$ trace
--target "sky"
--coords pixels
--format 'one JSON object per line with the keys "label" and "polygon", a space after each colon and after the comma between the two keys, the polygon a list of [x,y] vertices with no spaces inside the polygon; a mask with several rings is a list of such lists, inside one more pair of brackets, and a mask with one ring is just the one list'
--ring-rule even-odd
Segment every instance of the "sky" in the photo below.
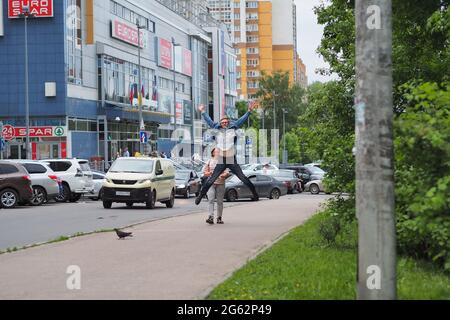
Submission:
{"label": "sky", "polygon": [[297,8],[298,42],[298,50],[301,57],[307,68],[308,81],[310,84],[316,81],[325,82],[337,78],[337,76],[322,76],[315,71],[319,68],[329,68],[328,64],[323,59],[316,51],[320,44],[323,33],[323,27],[317,23],[317,19],[314,13],[313,8],[321,3],[323,0],[295,0]]}

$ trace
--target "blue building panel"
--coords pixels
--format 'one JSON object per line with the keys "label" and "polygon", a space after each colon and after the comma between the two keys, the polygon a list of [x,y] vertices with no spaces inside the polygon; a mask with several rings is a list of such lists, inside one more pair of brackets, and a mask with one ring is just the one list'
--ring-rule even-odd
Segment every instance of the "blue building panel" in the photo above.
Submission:
{"label": "blue building panel", "polygon": [[96,132],[72,132],[72,157],[83,159],[88,159],[88,160],[92,157],[97,155],[97,151],[98,135]]}

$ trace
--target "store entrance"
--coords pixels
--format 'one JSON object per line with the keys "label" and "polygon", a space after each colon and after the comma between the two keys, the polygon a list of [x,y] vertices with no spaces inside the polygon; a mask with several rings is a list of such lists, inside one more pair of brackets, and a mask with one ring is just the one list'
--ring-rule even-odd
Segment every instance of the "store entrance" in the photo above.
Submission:
{"label": "store entrance", "polygon": [[57,159],[61,158],[61,151],[60,144],[58,143],[37,143],[36,146],[36,159],[38,160],[51,159]]}
{"label": "store entrance", "polygon": [[7,159],[26,159],[26,153],[25,144],[21,143],[16,143],[12,144],[9,144],[8,148],[6,150],[6,155],[3,156]]}

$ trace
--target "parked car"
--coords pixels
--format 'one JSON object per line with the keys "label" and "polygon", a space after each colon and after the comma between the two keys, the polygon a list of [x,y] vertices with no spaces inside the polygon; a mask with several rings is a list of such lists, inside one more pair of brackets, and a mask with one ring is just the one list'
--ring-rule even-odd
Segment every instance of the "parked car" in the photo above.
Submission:
{"label": "parked car", "polygon": [[66,201],[74,202],[78,201],[82,195],[86,195],[91,194],[94,188],[93,181],[93,177],[88,160],[76,159],[52,159],[43,161],[49,164],[50,168],[58,175],[62,182],[62,191],[59,196],[56,197],[56,201],[61,202],[68,202]]}
{"label": "parked car", "polygon": [[62,190],[62,182],[53,170],[49,166],[47,163],[39,161],[27,160],[10,160],[11,162],[18,163],[25,167],[31,178],[32,183],[33,195],[29,203],[34,206],[39,206],[46,202],[54,199],[59,196],[59,195]]}
{"label": "parked car", "polygon": [[89,198],[93,200],[100,200],[102,199],[103,191],[103,185],[106,180],[106,174],[102,172],[98,171],[92,171],[93,175],[93,181],[94,187],[92,193],[88,195],[88,199]]}
{"label": "parked car", "polygon": [[111,208],[114,202],[121,203],[126,203],[127,207],[132,207],[134,203],[145,203],[148,209],[153,209],[157,201],[165,204],[169,209],[174,206],[176,188],[175,179],[175,169],[171,160],[160,158],[120,158],[115,161],[106,175],[106,180],[103,186],[103,205],[105,209]]}
{"label": "parked car", "polygon": [[[285,184],[272,176],[265,175],[259,174],[251,174],[247,175],[251,182],[254,184],[259,197],[263,198],[278,199],[282,196],[287,195],[287,188]],[[232,202],[238,199],[252,198],[253,196],[249,188],[236,176],[232,176],[226,181],[225,190],[225,197],[228,201]]]}
{"label": "parked car", "polygon": [[292,170],[276,170],[278,171],[273,171],[271,175],[274,177],[278,180],[284,183],[288,189],[288,193],[291,194],[297,192],[301,193],[303,189],[302,188],[302,181],[299,177],[298,173]]}
{"label": "parked car", "polygon": [[29,203],[33,195],[31,180],[30,176],[26,170],[22,165],[5,161],[0,161],[0,207],[9,209],[16,207],[20,203]]}
{"label": "parked car", "polygon": [[313,194],[316,195],[321,193],[322,192],[326,192],[323,184],[322,180],[315,180],[308,182],[305,186],[305,191],[310,191],[312,195]]}
{"label": "parked car", "polygon": [[247,172],[251,171],[257,173],[264,174],[268,174],[272,171],[276,171],[280,168],[272,164],[245,164],[247,165],[242,165],[241,168],[243,171],[247,171]]}
{"label": "parked car", "polygon": [[190,198],[191,194],[199,195],[201,187],[201,180],[195,171],[191,170],[177,170],[175,175],[176,189],[176,194],[184,196],[186,198]]}
{"label": "parked car", "polygon": [[292,165],[288,165],[284,166],[284,168],[289,170],[293,170],[297,172],[302,181],[302,189],[304,190],[307,183],[314,180],[321,180],[323,179],[326,172],[323,170],[319,168],[314,166]]}

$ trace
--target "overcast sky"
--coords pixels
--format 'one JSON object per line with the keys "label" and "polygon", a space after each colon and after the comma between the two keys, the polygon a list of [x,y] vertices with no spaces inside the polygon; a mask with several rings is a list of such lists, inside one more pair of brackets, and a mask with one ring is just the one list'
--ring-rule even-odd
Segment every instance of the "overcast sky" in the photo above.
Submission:
{"label": "overcast sky", "polygon": [[297,8],[298,42],[298,48],[300,56],[305,64],[307,68],[308,81],[311,83],[317,81],[325,82],[336,78],[336,76],[328,77],[330,76],[322,76],[316,73],[316,69],[326,67],[328,66],[323,59],[316,51],[320,43],[323,32],[323,27],[317,23],[317,19],[313,11],[313,7],[321,3],[322,0],[295,0]]}

